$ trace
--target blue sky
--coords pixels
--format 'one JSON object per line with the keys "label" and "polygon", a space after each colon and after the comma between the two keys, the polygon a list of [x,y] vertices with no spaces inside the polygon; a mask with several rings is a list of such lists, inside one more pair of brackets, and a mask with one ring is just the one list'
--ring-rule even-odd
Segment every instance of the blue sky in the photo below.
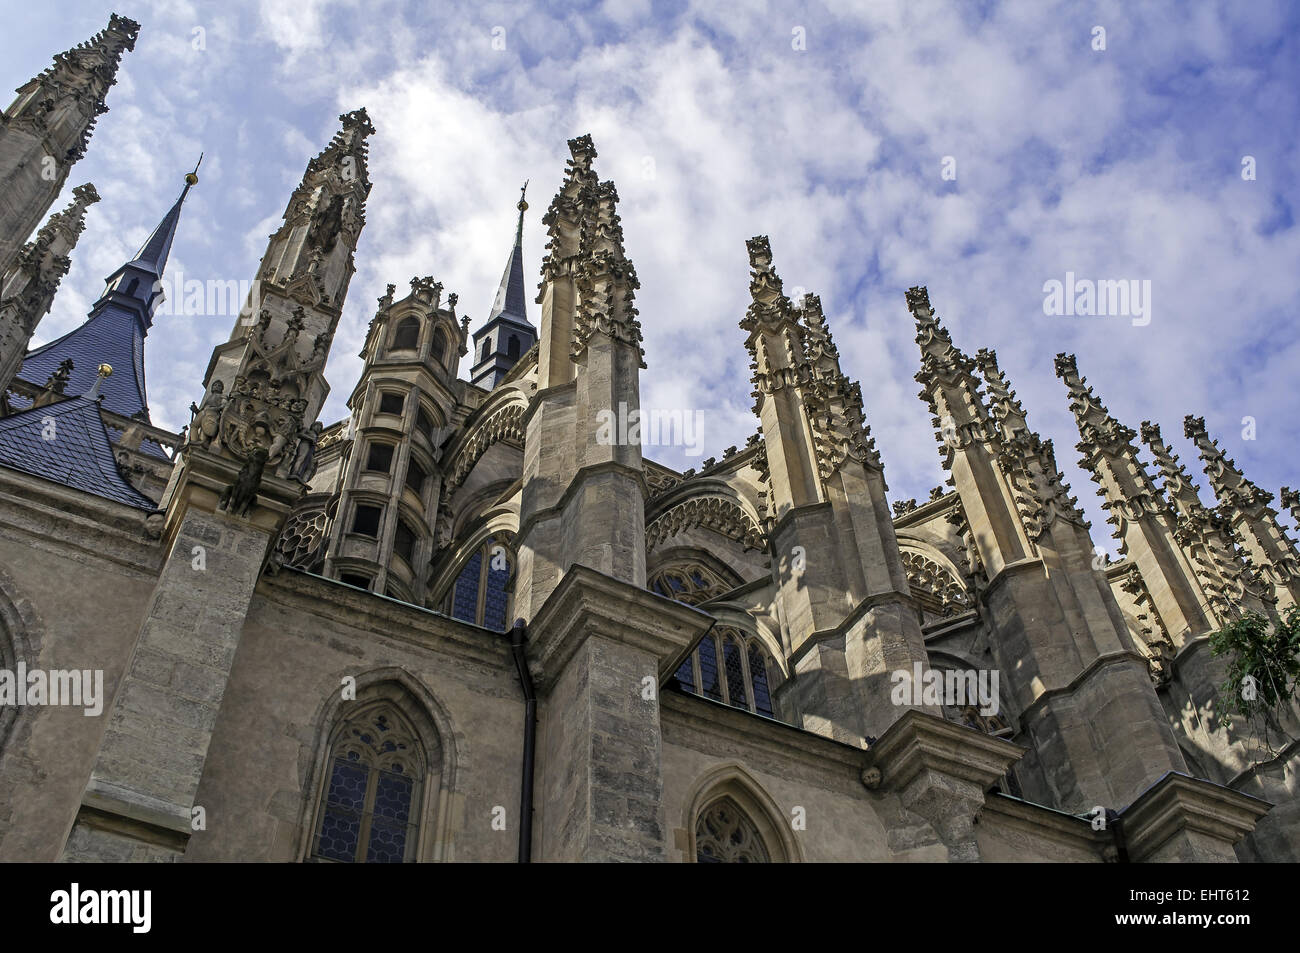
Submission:
{"label": "blue sky", "polygon": [[[903,291],[921,283],[963,350],[991,347],[1094,522],[1094,539],[1114,550],[1091,484],[1076,465],[1077,433],[1051,359],[1065,349],[1121,422],[1156,421],[1207,492],[1181,419],[1195,412],[1250,478],[1269,490],[1300,482],[1296,315],[1300,305],[1300,233],[1297,229],[1300,7],[1284,3],[861,3],[856,5],[620,2],[536,5],[305,0],[225,3],[121,2],[117,9],[143,24],[89,148],[68,184],[93,181],[101,193],[40,339],[47,340],[79,323],[109,272],[136,248],[178,193],[184,172],[205,152],[200,185],[191,193],[169,269],[200,280],[250,279],[306,162],[331,137],[340,112],[366,105],[378,131],[371,141],[372,190],[354,278],[327,372],[333,390],[323,419],[338,419],[361,366],[356,356],[383,285],[432,273],[476,324],[486,317],[510,245],[519,183],[531,178],[525,245],[528,283],[536,283],[545,238],[539,217],[561,180],[568,137],[590,131],[598,147],[597,172],[617,182],[627,246],[643,285],[638,297],[649,368],[642,375],[643,406],[704,410],[705,457],[742,442],[755,428],[740,318],[748,302],[745,238],[767,233],[787,289],[819,292],[848,374],[859,379],[893,498],[924,497],[945,476],[914,376],[919,360]],[[186,424],[212,347],[230,334],[229,316],[161,316],[147,340],[147,373],[153,419],[174,429]],[[11,9],[0,55],[11,88],[47,67],[50,57],[104,27],[110,6],[64,2]],[[1043,314],[1043,283],[1070,273],[1086,278],[1151,280],[1152,321]],[[675,449],[646,452],[679,468],[699,464]],[[1242,157],[1254,157],[1256,179],[1242,180]],[[1256,439],[1242,439],[1245,416],[1256,418]],[[1105,27],[1105,50],[1094,50],[1094,27]],[[945,156],[955,161],[956,180],[942,177]]]}

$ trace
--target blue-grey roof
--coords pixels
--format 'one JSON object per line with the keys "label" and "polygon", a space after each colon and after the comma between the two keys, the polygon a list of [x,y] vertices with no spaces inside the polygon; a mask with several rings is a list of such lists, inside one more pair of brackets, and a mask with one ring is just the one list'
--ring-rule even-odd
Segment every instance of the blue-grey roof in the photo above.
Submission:
{"label": "blue-grey roof", "polygon": [[43,385],[65,359],[73,360],[73,370],[65,389],[67,393],[84,394],[90,390],[98,375],[98,366],[103,363],[111,364],[114,372],[100,384],[106,409],[127,417],[147,412],[144,360],[144,342],[147,331],[136,309],[119,301],[100,299],[87,321],[63,336],[30,352],[25,357],[18,375],[21,379],[38,387]]}
{"label": "blue-grey roof", "polygon": [[81,396],[18,412],[0,420],[0,465],[136,508],[152,512],[157,504],[130,485],[118,469],[107,430],[102,421],[98,401]]}
{"label": "blue-grey roof", "polygon": [[188,178],[183,192],[133,258],[107,278],[105,289],[83,324],[63,336],[26,354],[18,377],[31,384],[41,387],[65,359],[73,360],[73,371],[66,387],[67,393],[87,393],[97,378],[99,364],[109,363],[114,373],[101,384],[105,408],[127,417],[141,415],[148,421],[148,404],[145,382],[144,343],[155,309],[161,301],[161,280],[178,227],[182,206],[191,185]]}
{"label": "blue-grey roof", "polygon": [[523,215],[528,206],[521,197],[518,207],[519,213],[515,239],[497,294],[485,325],[491,326],[495,319],[504,316],[516,323],[528,328],[532,327],[527,318],[522,242]]}

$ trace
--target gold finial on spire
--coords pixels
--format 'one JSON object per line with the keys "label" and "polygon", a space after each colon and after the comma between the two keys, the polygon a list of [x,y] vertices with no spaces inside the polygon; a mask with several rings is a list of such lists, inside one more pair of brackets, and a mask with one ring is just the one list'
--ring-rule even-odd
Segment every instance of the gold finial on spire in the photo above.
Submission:
{"label": "gold finial on spire", "polygon": [[524,184],[521,188],[521,197],[519,202],[516,207],[521,213],[527,210],[529,206],[525,199],[525,195],[529,180],[526,180]]}
{"label": "gold finial on spire", "polygon": [[186,174],[185,181],[187,186],[191,186],[198,183],[198,177],[197,173],[202,161],[204,153],[201,152],[200,156],[193,171]]}

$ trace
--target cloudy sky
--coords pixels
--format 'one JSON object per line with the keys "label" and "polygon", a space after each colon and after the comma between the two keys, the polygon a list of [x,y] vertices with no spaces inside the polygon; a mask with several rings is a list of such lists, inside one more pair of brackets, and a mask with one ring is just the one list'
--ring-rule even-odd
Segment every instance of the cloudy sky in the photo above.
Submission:
{"label": "cloudy sky", "polygon": [[[1195,412],[1253,480],[1270,490],[1300,482],[1297,315],[1300,311],[1300,231],[1296,226],[1300,8],[1284,3],[896,3],[817,4],[606,2],[538,4],[300,0],[253,3],[120,0],[116,11],[143,24],[86,155],[68,183],[93,181],[101,193],[54,308],[37,333],[45,341],[79,324],[109,271],[133,252],[174,198],[200,150],[205,152],[200,185],[191,193],[169,269],[191,279],[250,279],[307,160],[331,138],[340,112],[365,105],[378,129],[371,141],[371,196],[354,279],[327,373],[334,390],[323,418],[337,420],[358,373],[361,337],[384,285],[431,273],[477,325],[488,313],[511,241],[519,184],[531,179],[525,239],[529,285],[536,281],[545,238],[539,217],[561,180],[568,137],[589,131],[598,146],[597,173],[618,183],[628,253],[638,269],[648,368],[642,375],[643,406],[704,410],[704,456],[717,455],[754,431],[746,353],[737,323],[748,303],[746,237],[768,234],[785,287],[819,292],[848,374],[860,380],[893,498],[924,497],[943,477],[926,407],[916,398],[918,353],[903,291],[925,283],[937,311],[968,354],[990,346],[1094,521],[1094,539],[1112,548],[1091,484],[1076,465],[1077,433],[1051,359],[1067,349],[1114,414],[1132,427],[1151,418],[1199,476],[1181,418]],[[229,335],[230,316],[160,317],[147,342],[147,373],[153,420],[174,430],[186,424],[212,347]],[[14,88],[108,21],[109,5],[69,1],[11,8],[0,43],[5,82]],[[1078,278],[1150,281],[1150,318],[1045,315],[1044,282]],[[646,450],[678,468],[700,464],[676,448]]]}

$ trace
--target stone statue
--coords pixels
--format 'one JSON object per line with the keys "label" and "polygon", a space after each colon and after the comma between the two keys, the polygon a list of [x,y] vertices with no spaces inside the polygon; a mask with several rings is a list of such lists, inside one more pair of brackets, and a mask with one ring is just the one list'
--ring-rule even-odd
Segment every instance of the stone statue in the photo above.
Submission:
{"label": "stone statue", "polygon": [[208,448],[217,436],[220,428],[221,412],[225,402],[224,382],[218,379],[212,383],[210,391],[203,399],[202,406],[191,403],[190,410],[193,415],[188,442]]}
{"label": "stone statue", "polygon": [[299,432],[299,440],[289,474],[290,478],[304,484],[308,483],[316,471],[315,458],[317,446],[322,429],[322,424],[318,421],[313,423],[310,427]]}
{"label": "stone statue", "polygon": [[219,502],[219,508],[237,516],[246,516],[256,499],[268,454],[265,448],[256,447],[250,451],[246,461],[233,482],[222,495]]}

